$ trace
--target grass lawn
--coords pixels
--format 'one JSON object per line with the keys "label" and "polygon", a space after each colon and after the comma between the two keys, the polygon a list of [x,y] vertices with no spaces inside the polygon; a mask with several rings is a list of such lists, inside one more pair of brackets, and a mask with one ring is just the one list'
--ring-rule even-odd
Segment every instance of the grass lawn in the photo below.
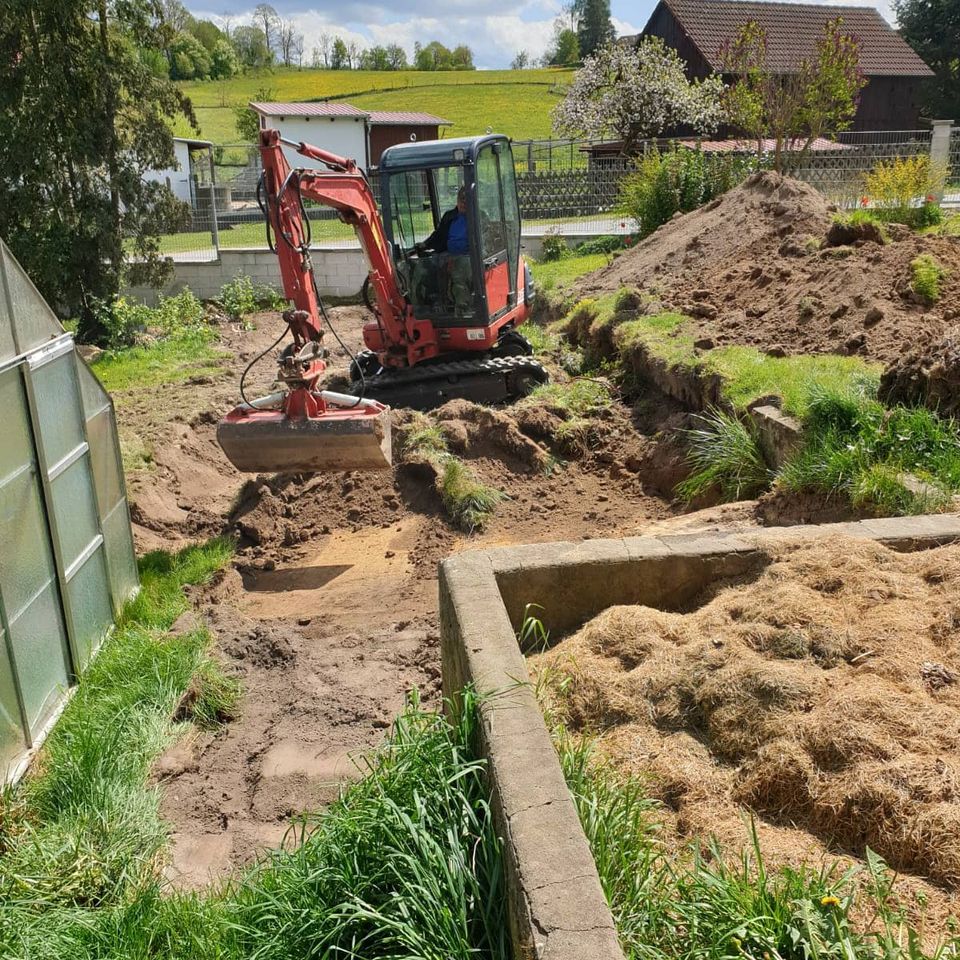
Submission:
{"label": "grass lawn", "polygon": [[[107,351],[91,365],[106,390],[112,394],[136,387],[140,389],[165,383],[181,383],[193,377],[215,374],[223,370],[219,360],[226,355],[211,346],[211,335],[203,329],[179,336],[162,338],[151,344]],[[121,396],[114,398],[122,404]]]}
{"label": "grass lawn", "polygon": [[[220,143],[235,143],[239,140],[234,121],[233,107],[247,104],[261,87],[270,88],[276,101],[294,101],[333,98],[346,100],[361,109],[428,111],[454,123],[446,129],[445,137],[484,133],[488,127],[517,139],[544,138],[551,136],[550,112],[573,75],[571,70],[554,69],[448,72],[388,71],[336,71],[279,69],[224,81],[182,82],[181,89],[192,100],[204,138]],[[192,135],[187,123],[180,120],[176,132],[181,135]]]}
{"label": "grass lawn", "polygon": [[535,282],[541,291],[548,292],[564,287],[583,275],[599,269],[611,262],[611,255],[600,253],[579,256],[575,255],[563,259],[546,262],[529,261]]}

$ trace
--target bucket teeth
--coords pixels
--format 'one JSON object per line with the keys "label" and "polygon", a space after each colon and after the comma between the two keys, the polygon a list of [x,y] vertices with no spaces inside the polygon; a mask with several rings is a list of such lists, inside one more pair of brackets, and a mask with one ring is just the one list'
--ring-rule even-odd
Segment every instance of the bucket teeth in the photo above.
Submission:
{"label": "bucket teeth", "polygon": [[331,410],[317,418],[289,419],[279,411],[255,410],[237,408],[220,421],[217,428],[217,440],[230,462],[243,473],[299,473],[379,470],[391,468],[392,460],[389,408],[381,407],[377,410]]}

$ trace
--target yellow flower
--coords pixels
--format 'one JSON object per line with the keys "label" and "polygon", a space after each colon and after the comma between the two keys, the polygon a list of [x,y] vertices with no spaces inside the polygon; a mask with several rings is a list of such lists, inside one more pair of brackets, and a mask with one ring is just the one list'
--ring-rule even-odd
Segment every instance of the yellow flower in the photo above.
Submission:
{"label": "yellow flower", "polygon": [[835,896],[826,896],[821,899],[821,906],[839,906],[840,902],[839,898]]}

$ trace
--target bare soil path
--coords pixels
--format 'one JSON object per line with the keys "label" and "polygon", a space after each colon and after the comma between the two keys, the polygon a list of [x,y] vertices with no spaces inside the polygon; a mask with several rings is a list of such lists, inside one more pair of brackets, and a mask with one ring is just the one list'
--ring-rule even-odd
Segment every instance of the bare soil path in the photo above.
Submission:
{"label": "bare soil path", "polygon": [[[239,536],[239,548],[232,569],[194,595],[196,611],[213,629],[221,656],[245,686],[239,717],[215,734],[196,735],[175,745],[158,763],[154,774],[163,787],[162,811],[174,831],[169,875],[179,886],[200,886],[283,842],[293,818],[332,801],[344,780],[359,774],[354,762],[379,741],[412,689],[427,702],[437,702],[440,678],[436,562],[453,552],[484,545],[637,534],[677,513],[656,490],[644,486],[637,466],[650,442],[622,407],[605,426],[604,440],[586,456],[546,475],[489,442],[475,444],[465,456],[478,476],[509,495],[482,534],[466,535],[450,526],[431,482],[409,464],[378,474],[243,477],[227,463],[215,442],[216,419],[236,402],[239,370],[270,344],[280,329],[276,313],[253,317],[254,330],[223,327],[224,373],[182,384],[122,393],[116,398],[121,432],[126,449],[147,449],[149,464],[130,473],[129,488],[139,549],[175,548],[193,539],[225,532]],[[339,307],[333,315],[346,342],[358,343],[363,310]],[[256,370],[249,392],[266,392],[274,369],[269,356]],[[734,521],[753,523],[751,512],[739,506]],[[714,511],[706,519],[726,523],[724,511]]]}

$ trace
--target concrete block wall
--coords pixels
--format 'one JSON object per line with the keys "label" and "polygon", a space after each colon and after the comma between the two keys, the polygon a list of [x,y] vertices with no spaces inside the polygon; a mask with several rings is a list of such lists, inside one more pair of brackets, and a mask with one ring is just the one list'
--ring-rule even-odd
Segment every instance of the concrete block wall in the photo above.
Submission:
{"label": "concrete block wall", "polygon": [[[155,303],[158,293],[171,296],[188,286],[200,299],[211,299],[217,296],[222,286],[239,274],[249,275],[255,282],[280,288],[280,277],[277,256],[267,249],[220,249],[218,259],[206,262],[174,262],[174,277],[159,291],[146,287],[130,287],[125,293],[151,304]],[[321,294],[325,296],[350,297],[358,294],[367,275],[368,266],[361,248],[328,248],[318,247],[311,251],[314,268]]]}

